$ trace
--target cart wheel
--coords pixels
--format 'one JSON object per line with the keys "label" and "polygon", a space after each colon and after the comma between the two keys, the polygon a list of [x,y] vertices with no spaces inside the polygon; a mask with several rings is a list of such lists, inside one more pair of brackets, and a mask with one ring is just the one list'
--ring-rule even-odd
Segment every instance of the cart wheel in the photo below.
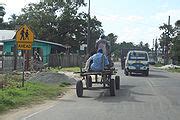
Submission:
{"label": "cart wheel", "polygon": [[86,86],[87,88],[92,87],[92,77],[88,75],[86,78]]}
{"label": "cart wheel", "polygon": [[112,79],[110,81],[110,94],[111,96],[115,96],[115,81],[116,80]]}
{"label": "cart wheel", "polygon": [[115,81],[117,91],[119,88],[120,90],[120,76],[115,76]]}
{"label": "cart wheel", "polygon": [[82,97],[83,93],[83,84],[81,80],[79,80],[78,82],[77,80],[76,87],[76,93],[78,97]]}
{"label": "cart wheel", "polygon": [[127,72],[125,68],[124,71],[124,73],[127,77],[128,75],[128,70]]}

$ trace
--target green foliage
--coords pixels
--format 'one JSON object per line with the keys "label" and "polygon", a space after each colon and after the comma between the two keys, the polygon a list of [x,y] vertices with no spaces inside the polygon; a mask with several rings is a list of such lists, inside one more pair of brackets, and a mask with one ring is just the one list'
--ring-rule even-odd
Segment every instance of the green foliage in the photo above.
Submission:
{"label": "green foliage", "polygon": [[175,72],[180,73],[180,68],[172,68],[167,70],[170,72]]}
{"label": "green foliage", "polygon": [[60,70],[62,71],[75,72],[77,72],[81,69],[78,67],[65,67]]}
{"label": "green foliage", "polygon": [[172,56],[176,57],[175,58],[179,56],[180,56],[180,36],[179,35],[175,37],[175,39],[174,37],[172,42],[173,44],[171,51],[172,55]]}
{"label": "green foliage", "polygon": [[5,12],[5,6],[4,8],[3,4],[0,3],[0,23],[4,22],[3,21],[3,18],[6,13]]}
{"label": "green foliage", "polygon": [[160,45],[163,49],[164,46],[169,46],[169,45],[172,41],[172,39],[174,35],[175,30],[172,26],[172,25],[163,24],[163,25],[158,28],[163,31],[161,35],[159,41],[160,39]]}
{"label": "green foliage", "polygon": [[71,84],[66,82],[62,82],[59,86],[61,87],[65,87],[71,85]]}
{"label": "green foliage", "polygon": [[174,27],[172,25],[164,24],[158,28],[162,31],[162,35],[161,33],[159,40],[161,49],[162,49],[162,52],[164,56],[165,60],[165,62],[164,60],[165,64],[168,64],[169,58],[169,52],[171,47],[173,36],[174,38],[175,31]]}
{"label": "green foliage", "polygon": [[176,35],[172,40],[172,45],[171,43],[172,46],[170,50],[171,50],[171,54],[173,59],[176,64],[180,65],[180,59],[179,61],[180,55],[180,34],[179,30],[180,26],[180,20],[177,20],[175,24],[176,25],[174,29],[175,29],[175,31],[177,34]]}
{"label": "green foliage", "polygon": [[149,44],[147,43],[144,44],[142,41],[137,45],[136,45],[135,49],[138,49],[143,50],[149,52],[150,51],[149,46]]}
{"label": "green foliage", "polygon": [[158,67],[162,67],[164,65],[160,63],[157,63],[153,66]]}
{"label": "green foliage", "polygon": [[56,72],[58,72],[63,68],[59,67],[51,67],[50,66],[49,71]]}

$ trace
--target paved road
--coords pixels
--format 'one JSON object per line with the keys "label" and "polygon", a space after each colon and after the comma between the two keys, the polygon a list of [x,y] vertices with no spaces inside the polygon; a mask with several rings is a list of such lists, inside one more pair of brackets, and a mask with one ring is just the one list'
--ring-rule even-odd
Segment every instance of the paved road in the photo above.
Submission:
{"label": "paved road", "polygon": [[[159,70],[151,69],[149,77],[144,77],[139,75],[127,76],[124,75],[122,70],[119,69],[118,73],[121,77],[121,89],[117,91],[115,97],[109,97],[109,91],[104,89],[105,90],[96,88],[92,90],[84,90],[84,98],[77,98],[75,93],[75,89],[73,90],[74,92],[62,98],[56,105],[52,106],[45,110],[42,110],[22,117],[18,120],[121,120],[180,120],[180,74],[174,73],[170,73],[163,71]],[[121,68],[117,64],[116,67]]]}

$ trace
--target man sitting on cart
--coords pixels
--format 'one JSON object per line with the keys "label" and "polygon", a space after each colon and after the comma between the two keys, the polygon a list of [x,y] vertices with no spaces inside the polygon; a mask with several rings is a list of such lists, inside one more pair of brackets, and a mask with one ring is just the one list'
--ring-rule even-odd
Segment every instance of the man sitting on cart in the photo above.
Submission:
{"label": "man sitting on cart", "polygon": [[107,56],[103,54],[103,50],[101,49],[99,49],[97,53],[93,55],[87,60],[85,68],[86,71],[93,71],[98,72],[104,70],[105,67],[109,65],[109,62],[107,57],[105,57]]}

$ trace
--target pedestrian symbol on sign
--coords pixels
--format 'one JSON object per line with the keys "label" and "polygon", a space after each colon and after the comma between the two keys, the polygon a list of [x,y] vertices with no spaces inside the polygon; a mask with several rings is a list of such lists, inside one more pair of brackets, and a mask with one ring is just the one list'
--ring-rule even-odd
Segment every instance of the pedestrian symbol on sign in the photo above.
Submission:
{"label": "pedestrian symbol on sign", "polygon": [[24,39],[22,40],[26,39],[24,37],[24,28],[22,29],[20,35],[21,33],[21,37],[20,40]]}
{"label": "pedestrian symbol on sign", "polygon": [[34,40],[34,34],[30,28],[28,26],[24,25],[21,27],[20,28],[16,33],[16,41],[19,43],[32,43]]}
{"label": "pedestrian symbol on sign", "polygon": [[26,38],[24,38],[29,40],[29,33],[27,28],[25,35]]}
{"label": "pedestrian symbol on sign", "polygon": [[29,40],[29,33],[27,28],[25,33],[25,28],[24,28],[22,29],[20,35],[21,33],[21,37],[20,40]]}

